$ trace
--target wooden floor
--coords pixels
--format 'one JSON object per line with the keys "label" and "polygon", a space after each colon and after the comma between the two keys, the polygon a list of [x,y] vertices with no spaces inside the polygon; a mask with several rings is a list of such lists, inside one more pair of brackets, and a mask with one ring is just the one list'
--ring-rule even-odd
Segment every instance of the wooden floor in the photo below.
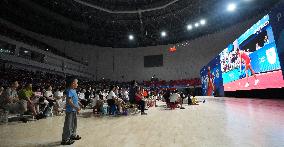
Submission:
{"label": "wooden floor", "polygon": [[[95,117],[89,112],[82,113],[78,121],[78,132],[83,138],[70,146],[75,147],[284,147],[284,101],[278,100],[239,99],[225,98],[220,98],[216,99],[210,99],[204,104],[197,106],[185,106],[186,109],[166,110],[161,102],[157,108],[149,108],[147,116],[138,115],[122,117]],[[28,147],[37,146],[44,146],[49,147],[60,146],[61,137],[64,117],[62,116],[44,119],[35,122],[21,123],[12,123],[0,125],[0,147],[9,147],[24,146]]]}

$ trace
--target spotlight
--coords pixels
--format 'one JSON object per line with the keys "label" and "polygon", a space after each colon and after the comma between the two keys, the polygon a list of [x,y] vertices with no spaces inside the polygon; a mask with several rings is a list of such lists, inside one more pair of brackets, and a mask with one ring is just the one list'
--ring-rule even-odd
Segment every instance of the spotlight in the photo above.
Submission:
{"label": "spotlight", "polygon": [[189,24],[188,26],[187,24],[187,30],[192,30],[193,28],[193,26]]}
{"label": "spotlight", "polygon": [[228,5],[227,10],[231,12],[235,11],[235,10],[237,7],[238,6],[234,3],[232,3]]}
{"label": "spotlight", "polygon": [[129,40],[133,40],[134,38],[134,36],[133,35],[129,35],[128,39],[129,37]]}
{"label": "spotlight", "polygon": [[162,37],[166,37],[167,35],[165,31],[162,31],[161,34]]}
{"label": "spotlight", "polygon": [[200,22],[201,25],[205,25],[206,24],[206,20],[204,19],[203,18]]}
{"label": "spotlight", "polygon": [[47,47],[46,51],[50,50],[48,49]]}
{"label": "spotlight", "polygon": [[199,23],[195,23],[195,27],[199,27]]}

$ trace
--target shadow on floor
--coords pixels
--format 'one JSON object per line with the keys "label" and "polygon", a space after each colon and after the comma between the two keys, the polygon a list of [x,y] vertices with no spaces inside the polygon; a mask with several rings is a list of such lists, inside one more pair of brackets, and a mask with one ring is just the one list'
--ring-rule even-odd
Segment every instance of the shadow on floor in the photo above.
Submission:
{"label": "shadow on floor", "polygon": [[84,112],[80,114],[79,113],[78,117],[87,118],[93,117],[96,116],[92,113],[94,112]]}
{"label": "shadow on floor", "polygon": [[[57,141],[55,142],[51,142],[43,144],[30,144],[27,146],[23,146],[26,147],[32,147],[30,146],[35,147],[57,147],[61,146],[61,141]],[[70,147],[74,146],[74,144],[69,146],[69,147],[72,146]]]}

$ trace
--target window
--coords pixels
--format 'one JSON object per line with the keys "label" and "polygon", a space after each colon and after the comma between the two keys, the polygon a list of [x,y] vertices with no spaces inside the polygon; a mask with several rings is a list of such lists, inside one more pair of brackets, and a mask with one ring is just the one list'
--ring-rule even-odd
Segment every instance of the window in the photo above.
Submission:
{"label": "window", "polygon": [[13,55],[15,54],[15,51],[16,45],[10,44],[6,42],[0,40],[0,54],[4,54]]}
{"label": "window", "polygon": [[159,67],[163,66],[163,55],[152,55],[148,56],[144,56],[144,67]]}

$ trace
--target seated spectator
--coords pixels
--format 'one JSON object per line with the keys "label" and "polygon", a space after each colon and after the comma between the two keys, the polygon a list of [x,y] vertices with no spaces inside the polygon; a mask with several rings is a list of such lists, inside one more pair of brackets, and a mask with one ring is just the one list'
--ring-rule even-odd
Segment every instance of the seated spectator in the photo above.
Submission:
{"label": "seated spectator", "polygon": [[183,91],[180,95],[181,100],[180,101],[181,106],[180,109],[186,109],[183,107],[182,106],[184,102],[184,101],[188,101],[186,98],[188,97],[186,95]]}
{"label": "seated spectator", "polygon": [[80,103],[82,104],[84,109],[86,108],[86,107],[89,103],[87,99],[85,97],[86,90],[84,89],[82,89],[79,93],[78,95]]}
{"label": "seated spectator", "polygon": [[193,95],[191,98],[189,98],[191,102],[191,105],[199,105],[199,102],[205,103],[206,102],[205,99],[202,101],[198,101],[194,94]]}
{"label": "seated spectator", "polygon": [[[48,86],[45,92],[44,91],[44,96],[48,102],[48,107],[45,115],[48,115],[46,116],[51,115],[52,117],[53,113],[53,110],[54,106],[56,103],[56,101],[53,94],[52,90],[52,86]],[[57,111],[59,110],[54,110]]]}
{"label": "seated spectator", "polygon": [[107,101],[107,97],[109,92],[108,90],[103,90],[102,94],[105,100],[106,99]]}
{"label": "seated spectator", "polygon": [[34,96],[34,94],[32,90],[32,85],[33,84],[29,83],[28,84],[27,83],[23,89],[19,91],[19,95],[18,95],[20,100],[22,100],[26,101],[28,109],[32,112],[32,114],[36,119],[40,119],[40,115],[36,112],[36,108],[35,110],[37,104],[32,101]]}
{"label": "seated spectator", "polygon": [[194,96],[192,96],[191,101],[191,105],[199,105],[199,103],[196,97]]}
{"label": "seated spectator", "polygon": [[115,105],[116,105],[118,109],[118,113],[121,114],[125,109],[125,105],[127,104],[123,101],[124,100],[118,97],[116,97],[115,100]]}
{"label": "seated spectator", "polygon": [[100,90],[98,90],[95,95],[95,96],[92,100],[92,105],[94,114],[95,113],[100,113],[101,112],[101,108],[102,108],[104,102],[103,99],[103,95],[102,95]]}
{"label": "seated spectator", "polygon": [[2,96],[4,100],[4,104],[3,106],[5,110],[9,111],[9,113],[13,113],[22,114],[26,111],[27,111],[27,102],[23,100],[19,100],[17,92],[17,87],[18,89],[19,85],[17,81],[15,81],[11,83],[10,87],[9,87],[3,92]]}
{"label": "seated spectator", "polygon": [[126,88],[122,88],[122,92],[121,90],[122,94],[121,93],[122,96],[122,100],[127,103],[129,102],[129,93]]}
{"label": "seated spectator", "polygon": [[55,107],[55,111],[56,115],[60,115],[64,113],[63,112],[65,108],[65,104],[63,90],[64,92],[63,88],[58,88],[54,94],[54,97],[56,101]]}
{"label": "seated spectator", "polygon": [[165,91],[163,95],[163,98],[168,106],[169,106],[170,102],[170,96],[171,94],[169,89]]}
{"label": "seated spectator", "polygon": [[178,95],[178,91],[176,90],[171,94],[169,100],[170,98],[170,107],[171,109],[175,109],[178,105],[179,103],[180,105],[180,98],[181,100],[179,93]]}
{"label": "seated spectator", "polygon": [[150,92],[148,100],[148,104],[147,105],[148,107],[152,107],[155,106],[156,108],[156,101],[157,97],[155,96],[154,92]]}
{"label": "seated spectator", "polygon": [[41,89],[40,87],[37,87],[36,91],[34,93],[34,97],[33,102],[37,104],[36,107],[36,111],[42,113],[43,113],[48,110],[47,109],[49,103],[43,96],[43,92],[42,94]]}
{"label": "seated spectator", "polygon": [[92,88],[90,87],[89,87],[84,94],[85,95],[85,99],[88,101],[88,105],[90,103],[91,99],[92,92]]}
{"label": "seated spectator", "polygon": [[44,96],[49,103],[52,103],[50,104],[52,107],[55,101],[54,96],[52,90],[52,86],[48,86],[45,92],[44,91]]}

